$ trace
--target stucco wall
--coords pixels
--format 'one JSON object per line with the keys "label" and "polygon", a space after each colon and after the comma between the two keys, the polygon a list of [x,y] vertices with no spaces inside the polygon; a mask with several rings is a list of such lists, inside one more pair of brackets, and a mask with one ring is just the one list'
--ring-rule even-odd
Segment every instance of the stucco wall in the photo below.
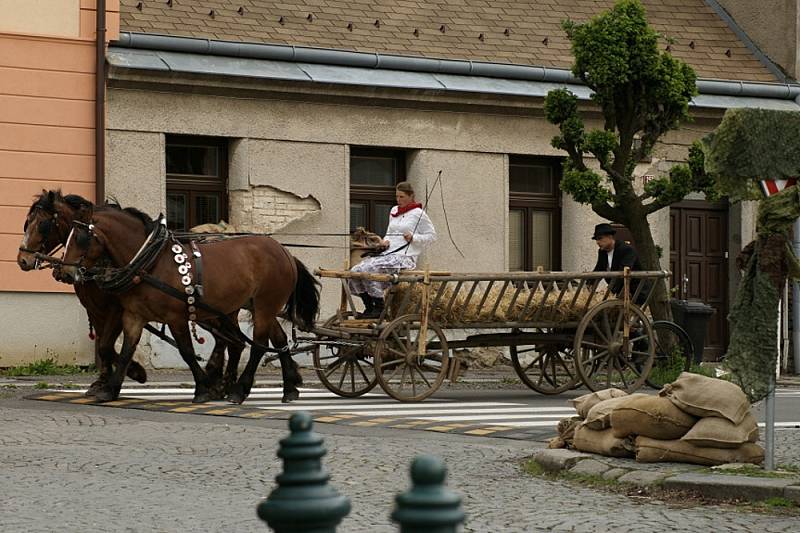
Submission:
{"label": "stucco wall", "polygon": [[718,0],[719,4],[731,15],[739,26],[748,36],[770,59],[781,67],[794,79],[798,76],[798,26],[798,2],[786,0]]}
{"label": "stucco wall", "polygon": [[138,207],[154,217],[166,211],[166,163],[164,153],[165,136],[161,133],[134,131],[121,131],[109,129],[106,136],[106,195],[117,199],[123,207],[132,206]]}
{"label": "stucco wall", "polygon": [[[431,192],[427,210],[437,230],[437,240],[421,258],[419,268],[426,263],[432,268],[464,272],[488,272],[503,271],[507,269],[508,180],[507,157],[501,154],[487,154],[438,150],[415,150],[408,157],[408,179],[414,187],[418,201],[424,201],[426,185]],[[452,242],[447,230],[444,209],[452,232]],[[440,169],[443,173],[438,185],[434,188]],[[464,257],[456,250],[457,245]],[[442,193],[445,199],[442,207]]]}
{"label": "stucco wall", "polygon": [[94,363],[94,347],[88,336],[88,319],[85,311],[74,294],[53,294],[43,293],[7,292],[0,299],[0,324],[2,324],[0,348],[0,367],[16,366],[51,357],[61,364],[73,364],[86,365]]}

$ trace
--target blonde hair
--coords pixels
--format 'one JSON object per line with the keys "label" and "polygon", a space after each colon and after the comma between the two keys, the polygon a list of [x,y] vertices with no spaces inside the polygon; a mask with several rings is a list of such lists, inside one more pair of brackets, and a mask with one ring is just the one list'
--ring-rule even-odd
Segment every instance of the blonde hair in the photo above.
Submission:
{"label": "blonde hair", "polygon": [[403,181],[396,184],[396,190],[404,193],[410,196],[414,196],[414,190],[409,181]]}

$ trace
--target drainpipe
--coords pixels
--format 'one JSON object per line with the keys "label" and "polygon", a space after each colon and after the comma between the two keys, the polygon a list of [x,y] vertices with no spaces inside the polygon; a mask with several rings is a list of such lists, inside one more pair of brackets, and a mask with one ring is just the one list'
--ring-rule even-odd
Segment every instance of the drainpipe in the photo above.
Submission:
{"label": "drainpipe", "polygon": [[102,203],[105,198],[105,68],[106,20],[106,0],[96,0],[96,87],[95,124],[95,203]]}

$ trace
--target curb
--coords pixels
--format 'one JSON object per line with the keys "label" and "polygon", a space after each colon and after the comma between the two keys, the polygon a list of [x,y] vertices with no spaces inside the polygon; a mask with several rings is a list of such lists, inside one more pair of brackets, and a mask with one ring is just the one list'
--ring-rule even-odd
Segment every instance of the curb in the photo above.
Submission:
{"label": "curb", "polygon": [[682,490],[691,491],[713,500],[743,500],[753,502],[766,500],[772,498],[784,498],[800,506],[800,475],[780,478],[775,478],[693,472],[684,470],[704,468],[697,465],[679,465],[685,472],[675,472],[671,470],[653,470],[653,463],[645,467],[631,459],[610,459],[604,456],[563,449],[547,449],[537,452],[532,459],[547,473],[569,473],[579,475],[600,477],[640,487],[657,487],[669,490]]}

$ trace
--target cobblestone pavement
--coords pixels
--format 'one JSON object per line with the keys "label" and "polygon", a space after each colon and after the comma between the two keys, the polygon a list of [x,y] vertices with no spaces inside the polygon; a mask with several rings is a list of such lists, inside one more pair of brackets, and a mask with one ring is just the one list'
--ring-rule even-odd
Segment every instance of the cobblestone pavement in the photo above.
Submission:
{"label": "cobblestone pavement", "polygon": [[[255,504],[270,490],[281,465],[275,455],[278,439],[286,435],[285,421],[245,421],[163,413],[128,412],[84,406],[62,406],[17,400],[0,401],[0,470],[0,520],[3,532],[106,532],[263,531],[267,529],[255,516]],[[320,424],[316,428],[325,435],[329,453],[325,460],[335,487],[352,498],[353,510],[339,532],[396,532],[388,519],[395,493],[408,487],[407,469],[414,454],[431,453],[442,456],[450,467],[449,485],[463,494],[468,518],[465,532],[592,531],[796,531],[797,518],[747,514],[720,507],[678,508],[532,478],[521,472],[520,461],[534,451],[533,443],[380,429],[356,429]],[[778,432],[782,440],[791,432]]]}

